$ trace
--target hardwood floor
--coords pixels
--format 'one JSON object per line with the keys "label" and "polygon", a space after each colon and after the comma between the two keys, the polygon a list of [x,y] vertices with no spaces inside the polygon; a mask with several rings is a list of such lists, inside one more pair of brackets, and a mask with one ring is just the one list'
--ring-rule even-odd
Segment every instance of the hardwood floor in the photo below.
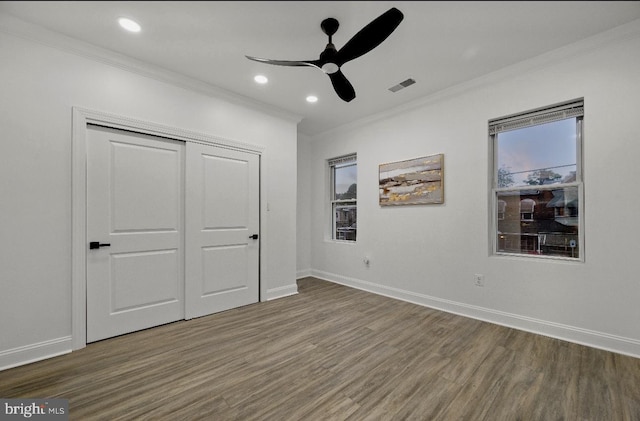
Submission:
{"label": "hardwood floor", "polygon": [[80,420],[468,420],[640,420],[640,359],[616,354],[453,315],[311,278],[300,279],[297,295],[187,321],[183,321],[94,343],[70,354],[0,372],[0,398],[69,398],[70,420]]}

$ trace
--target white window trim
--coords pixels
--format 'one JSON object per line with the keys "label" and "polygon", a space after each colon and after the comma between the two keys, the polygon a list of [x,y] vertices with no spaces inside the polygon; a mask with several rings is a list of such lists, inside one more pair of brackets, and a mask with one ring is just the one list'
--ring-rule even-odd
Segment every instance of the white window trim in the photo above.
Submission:
{"label": "white window trim", "polygon": [[[491,172],[489,178],[489,246],[490,256],[530,259],[556,260],[585,263],[585,218],[583,170],[584,104],[584,98],[574,100],[500,118],[489,121],[489,156],[492,160],[489,170]],[[495,137],[501,132],[565,119],[572,117],[578,117],[576,131],[576,182],[534,186],[538,190],[554,190],[564,188],[577,187],[579,206],[578,245],[581,255],[577,258],[559,256],[535,255],[502,252],[498,250],[497,238],[498,230],[498,201],[497,197],[499,193],[524,190],[528,186],[508,187],[497,188],[497,167],[498,159],[495,144]]]}
{"label": "white window trim", "polygon": [[357,166],[357,154],[354,153],[334,158],[328,160],[329,178],[330,183],[329,190],[329,201],[331,224],[330,223],[331,231],[327,238],[329,241],[333,242],[349,244],[355,244],[357,240],[357,232],[356,235],[356,240],[347,240],[335,238],[336,229],[336,219],[335,215],[336,211],[336,206],[342,204],[353,204],[356,208],[357,213],[357,199],[334,200],[335,194],[335,176],[334,167],[337,165],[347,164],[352,163]]}

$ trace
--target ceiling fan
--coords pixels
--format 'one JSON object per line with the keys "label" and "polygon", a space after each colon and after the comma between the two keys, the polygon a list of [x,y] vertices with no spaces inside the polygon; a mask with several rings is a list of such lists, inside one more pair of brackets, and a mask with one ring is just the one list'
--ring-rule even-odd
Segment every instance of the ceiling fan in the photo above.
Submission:
{"label": "ceiling fan", "polygon": [[274,65],[287,66],[308,66],[320,69],[328,75],[336,92],[341,99],[348,102],[355,98],[355,90],[340,69],[344,64],[367,53],[382,43],[397,27],[404,18],[403,12],[395,8],[391,8],[368,24],[352,37],[341,49],[337,50],[332,41],[332,37],[336,32],[340,24],[335,18],[328,18],[322,21],[321,26],[322,31],[328,36],[328,43],[320,55],[318,60],[306,60],[300,61],[278,60],[246,56],[250,60]]}

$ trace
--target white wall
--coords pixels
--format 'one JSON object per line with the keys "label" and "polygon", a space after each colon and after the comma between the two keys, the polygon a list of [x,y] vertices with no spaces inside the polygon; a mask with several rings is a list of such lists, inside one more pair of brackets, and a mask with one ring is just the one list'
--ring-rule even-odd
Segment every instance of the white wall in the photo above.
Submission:
{"label": "white wall", "polygon": [[[60,49],[12,35],[16,29],[37,38],[41,33],[0,15],[0,123],[2,142],[0,164],[0,369],[70,350],[71,336],[71,199],[71,149],[72,107],[76,106],[264,147],[261,175],[262,183],[262,201],[268,203],[267,217],[262,220],[261,276],[263,299],[296,293],[296,201],[297,117],[284,115],[187,89],[70,52],[68,40],[61,38]],[[43,42],[56,44],[55,37],[44,37]]]}
{"label": "white wall", "polygon": [[298,153],[297,164],[298,168],[297,179],[297,227],[296,231],[297,235],[297,277],[300,278],[310,275],[311,263],[311,214],[309,205],[311,197],[311,174],[309,167],[311,162],[310,155],[311,145],[309,137],[299,132],[298,137]]}
{"label": "white wall", "polygon": [[[420,101],[408,107],[313,138],[306,159],[310,159],[311,187],[311,273],[318,277],[456,313],[640,357],[640,293],[638,247],[640,197],[636,184],[639,177],[640,137],[637,102],[640,97],[640,20],[624,27]],[[489,158],[487,120],[584,96],[585,262],[575,262],[489,256]],[[445,204],[439,205],[392,207],[383,208],[378,205],[378,164],[441,153],[445,156]],[[358,243],[342,244],[329,241],[326,159],[353,152],[358,154]],[[474,287],[473,276],[476,272],[485,275],[485,287]],[[417,84],[430,76],[415,74]],[[363,264],[363,256],[370,256],[370,268]]]}

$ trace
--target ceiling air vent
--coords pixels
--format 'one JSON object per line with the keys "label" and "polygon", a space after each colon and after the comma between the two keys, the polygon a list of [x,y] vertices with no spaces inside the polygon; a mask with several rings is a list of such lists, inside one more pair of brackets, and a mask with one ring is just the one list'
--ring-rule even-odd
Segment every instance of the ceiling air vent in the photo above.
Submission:
{"label": "ceiling air vent", "polygon": [[417,82],[414,79],[410,78],[396,85],[389,88],[390,91],[395,93],[396,92]]}

